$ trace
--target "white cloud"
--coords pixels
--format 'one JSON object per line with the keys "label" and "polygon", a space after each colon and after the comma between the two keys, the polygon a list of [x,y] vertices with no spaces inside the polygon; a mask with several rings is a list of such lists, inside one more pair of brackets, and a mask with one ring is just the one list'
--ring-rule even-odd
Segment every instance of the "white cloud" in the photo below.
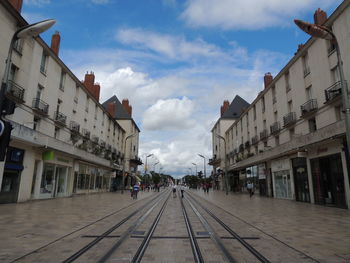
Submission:
{"label": "white cloud", "polygon": [[236,0],[222,0],[218,1],[204,0],[188,0],[186,8],[181,16],[189,25],[197,27],[217,27],[225,29],[251,29],[251,30],[269,27],[284,26],[290,22],[292,18],[301,14],[301,13],[313,11],[316,7],[326,7],[335,2],[341,2],[338,0],[295,0],[291,1],[271,0],[250,0],[246,1]]}
{"label": "white cloud", "polygon": [[153,105],[146,110],[143,115],[143,127],[148,130],[170,130],[168,129],[177,130],[182,130],[187,129],[191,127],[195,124],[191,117],[194,107],[194,105],[192,101],[185,97],[179,99],[175,99],[159,100]]}
{"label": "white cloud", "polygon": [[186,60],[190,58],[199,57],[211,57],[221,55],[221,53],[217,47],[209,44],[200,39],[193,41],[187,41],[184,37],[180,36],[175,36],[163,34],[160,34],[148,31],[137,29],[119,29],[116,35],[116,39],[121,42],[125,44],[130,44],[142,49],[148,49],[152,51],[166,56],[172,59],[177,60]]}

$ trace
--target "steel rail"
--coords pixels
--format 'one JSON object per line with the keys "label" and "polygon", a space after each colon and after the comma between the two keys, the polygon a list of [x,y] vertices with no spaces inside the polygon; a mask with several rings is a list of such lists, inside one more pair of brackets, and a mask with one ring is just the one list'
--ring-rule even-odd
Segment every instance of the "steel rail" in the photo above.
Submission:
{"label": "steel rail", "polygon": [[[64,263],[69,263],[73,262],[89,250],[103,239],[107,237],[107,236],[126,222],[138,213],[140,212],[140,210],[136,210],[124,218],[116,224],[111,227],[101,235],[97,237],[92,241],[79,250],[69,257],[62,262]],[[162,195],[161,196],[157,196],[151,199],[143,208],[143,209],[150,206],[156,199],[160,199]]]}
{"label": "steel rail", "polygon": [[194,257],[196,263],[200,263],[204,262],[199,246],[195,236],[194,233],[192,226],[189,220],[187,212],[185,206],[184,206],[182,198],[180,200],[183,214],[186,225],[187,231],[190,238],[191,246]]}
{"label": "steel rail", "polygon": [[143,256],[149,244],[155,230],[158,224],[168,202],[170,196],[170,192],[169,195],[158,214],[151,227],[143,241],[138,250],[134,256],[131,262],[133,263],[137,263],[141,262]]}
{"label": "steel rail", "polygon": [[195,202],[205,211],[215,220],[238,241],[250,252],[261,262],[266,263],[270,263],[270,261],[266,258],[253,247],[243,239],[235,232],[221,220],[199,202],[192,196],[190,194],[190,198]]}
{"label": "steel rail", "polygon": [[186,196],[185,198],[187,202],[188,202],[192,209],[208,232],[211,238],[217,246],[218,247],[221,249],[225,256],[227,260],[231,263],[235,263],[237,262],[232,256],[224,245],[221,241],[221,240],[212,228],[209,223],[200,213],[196,208],[190,201]]}

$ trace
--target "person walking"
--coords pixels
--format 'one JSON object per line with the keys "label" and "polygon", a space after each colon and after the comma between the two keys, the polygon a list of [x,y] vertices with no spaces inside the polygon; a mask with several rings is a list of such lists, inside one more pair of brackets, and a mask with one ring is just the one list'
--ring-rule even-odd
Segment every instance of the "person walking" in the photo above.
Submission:
{"label": "person walking", "polygon": [[135,183],[133,187],[133,199],[137,199],[137,196],[140,188],[138,183]]}
{"label": "person walking", "polygon": [[252,188],[254,188],[254,184],[252,182],[248,181],[247,184],[247,189],[249,193],[250,197],[251,198],[254,193],[254,189]]}
{"label": "person walking", "polygon": [[176,187],[177,188],[175,184],[172,186],[173,198],[177,197],[176,196],[176,189],[177,191]]}
{"label": "person walking", "polygon": [[181,195],[182,199],[184,197],[184,193],[185,187],[183,184],[180,186]]}

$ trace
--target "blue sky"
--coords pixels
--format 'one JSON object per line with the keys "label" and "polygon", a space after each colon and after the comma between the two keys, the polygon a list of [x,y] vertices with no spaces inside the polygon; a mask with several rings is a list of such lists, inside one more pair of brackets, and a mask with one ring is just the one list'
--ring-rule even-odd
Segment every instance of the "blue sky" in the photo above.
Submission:
{"label": "blue sky", "polygon": [[[298,18],[313,22],[313,12],[319,7],[330,15],[342,1],[338,0],[297,0],[291,1],[271,0],[133,0],[24,0],[22,14],[30,23],[49,18],[58,20],[53,28],[41,36],[50,44],[51,35],[57,30],[61,35],[60,57],[81,80],[86,71],[94,71],[97,80],[101,85],[101,102],[113,95],[117,95],[118,99],[128,98],[133,107],[133,117],[141,129],[140,142],[140,158],[152,152],[160,162],[157,169],[163,166],[163,171],[178,176],[188,173],[189,166],[194,171],[193,163],[198,163],[198,170],[202,169],[203,160],[197,154],[204,154],[208,159],[212,156],[210,131],[219,116],[220,107],[224,99],[232,100],[236,94],[251,102],[262,88],[264,73],[271,72],[275,76],[295,53],[298,44],[305,42],[309,38],[294,25],[293,19]],[[147,161],[152,165],[157,159],[151,158]]]}

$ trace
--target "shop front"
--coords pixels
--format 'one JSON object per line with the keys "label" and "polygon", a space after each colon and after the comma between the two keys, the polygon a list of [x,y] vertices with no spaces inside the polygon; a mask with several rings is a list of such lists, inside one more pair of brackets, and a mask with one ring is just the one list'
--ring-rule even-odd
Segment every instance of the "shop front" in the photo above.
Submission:
{"label": "shop front", "polygon": [[71,195],[70,187],[71,181],[72,160],[70,158],[62,156],[60,154],[53,151],[47,151],[42,154],[43,164],[43,170],[41,178],[39,198],[42,199],[48,198],[63,197]]}
{"label": "shop front", "polygon": [[3,175],[0,191],[0,203],[16,203],[18,198],[19,187],[21,178],[21,173],[23,169],[24,150],[12,147],[9,147],[7,150],[6,158]]}
{"label": "shop front", "polygon": [[305,157],[299,157],[297,158],[293,158],[292,161],[293,172],[295,191],[296,201],[305,202],[310,202],[310,194],[308,178],[307,167],[307,162]]}
{"label": "shop front", "polygon": [[287,199],[293,199],[292,185],[291,174],[290,169],[291,171],[290,163],[289,159],[279,159],[277,160],[273,160],[271,163],[271,167],[273,182],[274,195],[276,198]]}
{"label": "shop front", "polygon": [[344,185],[343,167],[340,153],[335,154],[313,159],[310,160],[315,201],[316,204],[328,205],[342,208],[346,208],[345,190]]}
{"label": "shop front", "polygon": [[259,194],[262,196],[266,196],[267,194],[267,190],[266,167],[265,163],[261,164],[260,163],[257,167],[258,176]]}
{"label": "shop front", "polygon": [[258,170],[258,166],[252,166],[248,168],[246,168],[246,180],[245,185],[246,187],[248,182],[253,183],[254,187],[254,191],[257,193],[258,193],[260,189],[259,185]]}

